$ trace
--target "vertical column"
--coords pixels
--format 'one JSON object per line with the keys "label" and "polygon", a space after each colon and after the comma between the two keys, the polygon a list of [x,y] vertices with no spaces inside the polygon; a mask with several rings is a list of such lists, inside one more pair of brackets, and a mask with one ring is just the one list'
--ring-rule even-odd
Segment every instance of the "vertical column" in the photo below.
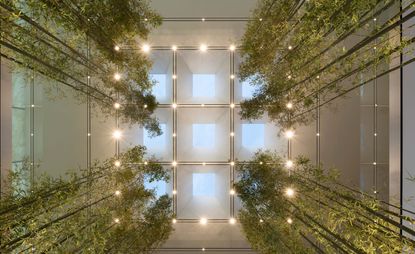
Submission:
{"label": "vertical column", "polygon": [[316,118],[316,165],[319,166],[321,161],[320,160],[321,156],[320,155],[320,136],[321,126],[320,117],[321,112],[320,101],[321,99],[319,89],[320,91],[320,83],[318,83],[318,91],[316,96],[317,96]]}
{"label": "vertical column", "polygon": [[[86,105],[87,111],[86,110],[87,136],[87,161],[88,183],[88,194],[87,196],[89,204],[91,201],[91,189],[92,185],[91,172],[91,103],[90,88],[91,84],[90,61],[90,55],[91,51],[90,46],[90,39],[86,32],[86,44],[87,48],[86,55],[88,63],[87,64],[87,101]],[[90,206],[87,210],[87,215],[89,219],[91,216],[91,209]],[[87,20],[90,21],[90,19]]]}
{"label": "vertical column", "polygon": [[[374,78],[373,93],[373,189],[375,197],[378,197],[377,182],[377,152],[377,117],[378,102],[377,99],[377,64],[375,64],[374,69],[374,74],[375,80]],[[375,45],[374,49],[375,55],[376,53],[376,47]],[[375,42],[376,44],[376,39]]]}
{"label": "vertical column", "polygon": [[[172,79],[173,89],[172,88],[173,96],[172,100],[174,106],[177,104],[177,49],[173,48],[173,75]],[[175,106],[172,107],[173,125],[173,158],[173,162],[177,162],[177,110]],[[177,216],[177,166],[173,164],[173,211],[176,216]]]}
{"label": "vertical column", "polygon": [[234,50],[232,50],[232,46],[231,45],[230,56],[230,79],[229,77],[230,83],[230,120],[230,136],[229,134],[230,142],[230,159],[231,163],[230,167],[230,212],[231,219],[235,217],[234,201],[235,201],[233,188],[234,186],[235,171],[233,163],[235,161],[234,148],[234,118],[235,110],[234,81],[235,76],[234,67]]}
{"label": "vertical column", "polygon": [[35,83],[35,70],[31,68],[30,73],[30,103],[31,107],[30,108],[30,156],[30,176],[31,186],[33,186],[35,179],[35,142],[34,138],[35,132]]}

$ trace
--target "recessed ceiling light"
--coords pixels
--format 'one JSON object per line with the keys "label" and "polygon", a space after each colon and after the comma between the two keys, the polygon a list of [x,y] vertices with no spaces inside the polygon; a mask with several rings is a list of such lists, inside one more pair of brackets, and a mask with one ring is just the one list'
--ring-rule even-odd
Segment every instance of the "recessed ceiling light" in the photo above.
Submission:
{"label": "recessed ceiling light", "polygon": [[146,53],[150,51],[151,48],[150,45],[146,44],[143,44],[141,50],[142,48],[142,51]]}

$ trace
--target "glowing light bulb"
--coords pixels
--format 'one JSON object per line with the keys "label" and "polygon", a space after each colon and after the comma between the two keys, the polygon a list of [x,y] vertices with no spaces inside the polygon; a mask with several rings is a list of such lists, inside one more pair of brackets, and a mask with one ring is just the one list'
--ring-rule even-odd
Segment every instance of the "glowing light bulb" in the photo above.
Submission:
{"label": "glowing light bulb", "polygon": [[233,137],[235,135],[234,132],[231,132],[230,135],[231,136]]}
{"label": "glowing light bulb", "polygon": [[117,73],[114,74],[114,78],[117,82],[118,81],[121,79],[121,74]]}
{"label": "glowing light bulb", "polygon": [[206,225],[208,223],[208,219],[206,218],[201,218],[199,222],[201,223],[199,224]]}
{"label": "glowing light bulb", "polygon": [[293,197],[295,194],[295,193],[294,189],[290,188],[288,188],[285,190],[285,194],[289,197]]}
{"label": "glowing light bulb", "polygon": [[288,218],[287,221],[288,224],[292,224],[293,222],[294,221],[290,218]]}
{"label": "glowing light bulb", "polygon": [[292,50],[293,47],[290,45],[288,47],[289,50]]}
{"label": "glowing light bulb", "polygon": [[115,104],[114,102],[114,108],[117,109],[118,109],[122,106],[120,104],[116,102]]}
{"label": "glowing light bulb", "polygon": [[231,108],[235,108],[235,104],[233,103],[231,103],[230,106]]}
{"label": "glowing light bulb", "polygon": [[172,108],[175,108],[173,109],[177,108],[177,104],[175,103],[173,103],[172,106]]}
{"label": "glowing light bulb", "polygon": [[146,44],[143,44],[141,48],[144,53],[148,53],[149,52],[151,48],[150,45]]}
{"label": "glowing light bulb", "polygon": [[234,218],[230,218],[229,221],[230,224],[235,224],[236,223],[236,219]]}
{"label": "glowing light bulb", "polygon": [[264,19],[260,18],[259,17],[259,21],[262,21]]}
{"label": "glowing light bulb", "polygon": [[206,249],[204,248],[202,248],[203,253]]}
{"label": "glowing light bulb", "polygon": [[203,162],[202,165],[205,166],[206,166],[206,162]]}
{"label": "glowing light bulb", "polygon": [[173,167],[177,166],[177,162],[175,161],[173,161],[172,164]]}
{"label": "glowing light bulb", "polygon": [[149,106],[146,104],[145,103],[143,107],[146,108]]}
{"label": "glowing light bulb", "polygon": [[119,190],[115,191],[114,195],[115,194],[117,196],[121,195],[121,193]]}
{"label": "glowing light bulb", "polygon": [[115,47],[114,45],[114,50],[117,51],[121,50],[120,49],[120,48],[117,44]]}
{"label": "glowing light bulb", "polygon": [[177,79],[177,75],[172,75],[172,79]]}
{"label": "glowing light bulb", "polygon": [[121,138],[122,136],[122,132],[119,130],[115,130],[112,135],[113,135],[113,138],[117,139],[117,140]]}
{"label": "glowing light bulb", "polygon": [[115,218],[114,221],[114,222],[118,224],[119,222],[120,224],[120,219],[119,218]]}
{"label": "glowing light bulb", "polygon": [[232,74],[230,77],[232,79],[236,78],[234,77],[236,76]]}
{"label": "glowing light bulb", "polygon": [[293,161],[289,160],[287,160],[285,164],[287,168],[291,168],[293,165],[294,164]]}
{"label": "glowing light bulb", "polygon": [[176,189],[175,191],[174,189],[172,192],[173,195],[176,195],[177,193]]}
{"label": "glowing light bulb", "polygon": [[203,23],[205,20],[205,18],[200,19],[202,20]]}
{"label": "glowing light bulb", "polygon": [[172,136],[175,137],[177,136],[176,133],[173,133]]}
{"label": "glowing light bulb", "polygon": [[201,107],[204,107],[205,105],[206,104],[201,104]]}
{"label": "glowing light bulb", "polygon": [[264,163],[262,161],[258,164],[262,165]]}
{"label": "glowing light bulb", "polygon": [[144,161],[144,165],[148,165],[148,162],[146,161]]}
{"label": "glowing light bulb", "polygon": [[206,44],[201,44],[200,47],[200,51],[205,52],[207,51],[208,47]]}
{"label": "glowing light bulb", "polygon": [[292,109],[293,108],[293,104],[290,102],[289,103],[288,102],[286,106],[288,109]]}
{"label": "glowing light bulb", "polygon": [[292,77],[293,76],[289,75],[286,77],[290,80]]}
{"label": "glowing light bulb", "polygon": [[230,195],[235,195],[235,193],[236,193],[234,189],[231,189],[230,191]]}
{"label": "glowing light bulb", "polygon": [[285,133],[286,138],[290,139],[294,137],[295,134],[293,130],[287,130]]}
{"label": "glowing light bulb", "polygon": [[177,219],[172,219],[172,223],[175,224],[177,223]]}
{"label": "glowing light bulb", "polygon": [[231,44],[229,48],[231,51],[235,51],[236,47],[236,46],[232,44],[232,46]]}
{"label": "glowing light bulb", "polygon": [[265,222],[261,219],[258,221],[261,223]]}
{"label": "glowing light bulb", "polygon": [[172,48],[173,51],[175,51],[179,48],[175,45],[173,45]]}
{"label": "glowing light bulb", "polygon": [[114,164],[116,167],[120,167],[121,166],[121,162],[118,160],[114,162]]}
{"label": "glowing light bulb", "polygon": [[231,161],[233,162],[230,162],[230,165],[233,166],[235,165],[235,162]]}

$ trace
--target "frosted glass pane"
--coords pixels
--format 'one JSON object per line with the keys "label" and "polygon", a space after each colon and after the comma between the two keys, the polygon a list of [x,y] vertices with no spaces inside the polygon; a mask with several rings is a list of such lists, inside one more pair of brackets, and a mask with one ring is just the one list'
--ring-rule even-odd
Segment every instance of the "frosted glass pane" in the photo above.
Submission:
{"label": "frosted glass pane", "polygon": [[211,98],[215,96],[215,75],[213,74],[193,74],[193,96],[196,97],[207,97]]}
{"label": "frosted glass pane", "polygon": [[254,86],[250,84],[250,80],[245,80],[247,81],[242,82],[242,96],[244,99],[248,99],[252,97],[255,91],[255,87]]}
{"label": "frosted glass pane", "polygon": [[156,83],[153,87],[152,89],[152,93],[156,98],[157,99],[162,99],[166,97],[166,74],[150,74],[151,79],[155,81],[156,81]]}
{"label": "frosted glass pane", "polygon": [[193,124],[193,147],[204,148],[211,148],[214,146],[215,136],[215,124]]}
{"label": "frosted glass pane", "polygon": [[264,124],[242,124],[242,145],[247,148],[263,148],[264,146]]}
{"label": "frosted glass pane", "polygon": [[144,146],[145,146],[150,149],[163,149],[166,145],[166,137],[167,139],[166,130],[166,124],[160,124],[160,127],[162,131],[162,134],[159,136],[154,137],[150,137],[150,134],[148,130],[146,129],[145,128],[143,134]]}
{"label": "frosted glass pane", "polygon": [[167,194],[166,186],[166,182],[161,180],[157,181],[150,182],[146,179],[144,183],[145,188],[148,190],[153,189],[151,190],[155,190],[157,198],[163,195]]}
{"label": "frosted glass pane", "polygon": [[215,174],[213,173],[193,173],[193,196],[204,196],[211,197],[215,196]]}

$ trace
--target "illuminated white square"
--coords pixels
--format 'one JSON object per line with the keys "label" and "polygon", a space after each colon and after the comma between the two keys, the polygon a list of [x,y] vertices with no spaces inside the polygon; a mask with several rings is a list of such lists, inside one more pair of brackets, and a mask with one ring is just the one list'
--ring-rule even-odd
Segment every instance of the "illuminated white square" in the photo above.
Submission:
{"label": "illuminated white square", "polygon": [[160,136],[152,137],[150,135],[149,131],[146,129],[144,129],[143,134],[143,140],[144,146],[146,146],[149,150],[154,149],[161,149],[165,148],[167,140],[166,130],[167,128],[166,124],[160,124],[160,127],[162,131],[162,133]]}
{"label": "illuminated white square", "polygon": [[197,196],[214,197],[215,195],[215,174],[213,173],[193,173],[192,177],[193,185],[193,196]]}
{"label": "illuminated white square", "polygon": [[193,83],[192,87],[193,91],[193,97],[206,97],[211,98],[215,96],[215,75],[213,74],[193,74]]}
{"label": "illuminated white square", "polygon": [[194,124],[192,125],[193,137],[193,147],[198,148],[213,148],[215,143],[215,124]]}
{"label": "illuminated white square", "polygon": [[263,148],[264,146],[264,134],[265,128],[264,124],[260,124],[254,123],[256,124],[242,124],[242,146],[246,148],[254,149]]}
{"label": "illuminated white square", "polygon": [[152,88],[152,93],[158,100],[166,97],[166,74],[150,74],[151,81],[152,80],[156,82],[156,83]]}

